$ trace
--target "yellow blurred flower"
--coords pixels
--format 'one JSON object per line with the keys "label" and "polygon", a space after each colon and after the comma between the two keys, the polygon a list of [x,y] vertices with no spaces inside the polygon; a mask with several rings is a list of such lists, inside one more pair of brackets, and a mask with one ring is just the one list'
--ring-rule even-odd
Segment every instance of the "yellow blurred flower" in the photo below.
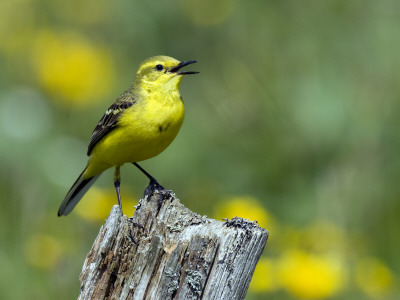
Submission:
{"label": "yellow blurred flower", "polygon": [[359,260],[356,265],[355,270],[355,277],[356,283],[362,291],[363,291],[371,297],[377,299],[384,299],[393,289],[395,285],[395,277],[391,270],[381,261],[379,259],[371,257],[367,257]]}
{"label": "yellow blurred flower", "polygon": [[205,26],[211,26],[219,24],[223,22],[229,18],[233,13],[236,6],[236,0],[220,0],[216,1],[208,0],[181,0],[181,4],[186,16],[194,23],[198,25]]}
{"label": "yellow blurred flower", "polygon": [[276,290],[279,286],[278,278],[276,276],[277,271],[276,264],[271,258],[261,257],[257,265],[255,270],[249,287],[250,291],[257,293],[268,292]]}
{"label": "yellow blurred flower", "polygon": [[215,218],[217,219],[239,217],[245,218],[251,220],[251,221],[256,220],[261,227],[265,228],[271,224],[272,218],[266,210],[262,206],[256,198],[249,196],[239,196],[225,199],[221,204],[217,206],[216,211]]}
{"label": "yellow blurred flower", "polygon": [[25,256],[28,262],[32,265],[38,268],[45,269],[50,269],[54,267],[60,259],[62,252],[62,248],[59,242],[54,238],[48,235],[44,234],[35,234],[30,237],[25,244],[24,250]]}
{"label": "yellow blurred flower", "polygon": [[[111,210],[113,206],[118,204],[117,197],[115,189],[103,189],[92,187],[87,193],[77,206],[76,209],[77,214],[87,221],[96,222],[102,222],[108,217]],[[132,198],[128,197],[121,193],[121,198],[123,210],[124,215],[132,216],[134,212],[134,205],[138,202]],[[125,190],[126,194],[129,194],[124,187],[120,190]]]}
{"label": "yellow blurred flower", "polygon": [[100,100],[110,89],[114,76],[114,70],[110,55],[105,48],[98,45],[93,44],[80,35],[73,33],[42,31],[35,38],[33,50],[33,63],[37,77],[39,82],[47,92],[51,94],[53,100],[66,106],[79,107],[89,107],[92,103]]}
{"label": "yellow blurred flower", "polygon": [[316,255],[298,250],[292,250],[294,251],[289,251],[282,256],[279,263],[279,274],[282,285],[292,294],[298,298],[307,299],[321,299],[332,296],[340,291],[343,287],[346,275],[344,271],[343,264],[339,261],[327,255]]}

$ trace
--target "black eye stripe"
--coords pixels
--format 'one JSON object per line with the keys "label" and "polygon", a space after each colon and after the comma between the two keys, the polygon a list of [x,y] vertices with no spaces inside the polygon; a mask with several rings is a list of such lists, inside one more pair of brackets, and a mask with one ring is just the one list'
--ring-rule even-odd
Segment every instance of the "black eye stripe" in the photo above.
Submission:
{"label": "black eye stripe", "polygon": [[157,64],[155,68],[156,70],[161,71],[165,68],[160,64]]}

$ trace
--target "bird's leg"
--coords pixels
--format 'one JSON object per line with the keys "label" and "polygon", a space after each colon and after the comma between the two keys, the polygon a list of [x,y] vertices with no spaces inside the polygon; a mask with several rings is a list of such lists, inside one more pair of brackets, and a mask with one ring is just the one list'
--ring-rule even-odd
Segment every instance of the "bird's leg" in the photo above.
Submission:
{"label": "bird's leg", "polygon": [[149,178],[150,182],[144,193],[145,195],[149,195],[153,194],[156,190],[165,190],[165,188],[158,183],[156,179],[147,172],[139,165],[135,162],[133,164],[144,174]]}
{"label": "bird's leg", "polygon": [[149,185],[152,185],[158,189],[163,189],[165,188],[161,186],[153,176],[152,176],[139,165],[135,162],[133,164],[144,174],[147,176],[150,181]]}
{"label": "bird's leg", "polygon": [[120,193],[120,166],[116,166],[115,168],[114,177],[114,185],[116,190],[118,201],[119,206],[121,211],[121,215],[123,215],[121,200]]}

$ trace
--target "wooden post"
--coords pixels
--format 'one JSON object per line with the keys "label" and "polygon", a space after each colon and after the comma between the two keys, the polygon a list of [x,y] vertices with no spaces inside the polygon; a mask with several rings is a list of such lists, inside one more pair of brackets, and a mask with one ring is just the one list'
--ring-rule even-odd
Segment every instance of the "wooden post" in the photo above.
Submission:
{"label": "wooden post", "polygon": [[[244,299],[256,265],[264,249],[268,236],[268,231],[259,227],[256,223],[236,217],[224,222],[211,219],[192,212],[182,205],[174,195],[163,190],[156,191],[150,196],[140,200],[133,218],[122,217],[118,206],[114,206],[106,223],[102,227],[86,259],[80,276],[81,288],[79,299],[219,299]],[[134,224],[133,222],[141,224],[143,228]]]}

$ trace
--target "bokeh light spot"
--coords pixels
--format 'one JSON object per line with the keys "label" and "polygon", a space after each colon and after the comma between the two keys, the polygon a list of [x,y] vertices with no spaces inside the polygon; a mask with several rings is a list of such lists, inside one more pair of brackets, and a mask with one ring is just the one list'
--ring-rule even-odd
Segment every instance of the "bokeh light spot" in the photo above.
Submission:
{"label": "bokeh light spot", "polygon": [[33,50],[33,65],[38,77],[39,82],[46,91],[51,95],[51,99],[57,103],[70,107],[79,107],[77,108],[90,107],[91,103],[101,101],[103,96],[108,93],[112,84],[114,76],[114,69],[111,57],[106,48],[92,43],[83,37],[75,33],[67,32],[61,32],[42,31],[36,37]]}
{"label": "bokeh light spot", "polygon": [[336,259],[327,255],[318,255],[299,250],[295,250],[291,251],[287,251],[281,258],[279,265],[279,272],[282,285],[292,294],[297,297],[304,299],[320,299],[332,296],[338,293],[343,288],[345,277],[345,273],[342,264]]}
{"label": "bokeh light spot", "polygon": [[376,258],[370,257],[366,257],[359,260],[356,265],[355,272],[356,283],[362,291],[371,297],[377,299],[385,299],[393,289],[395,281],[394,276],[392,272],[383,262]]}
{"label": "bokeh light spot", "polygon": [[32,265],[38,268],[43,269],[50,269],[54,267],[60,259],[62,252],[62,248],[59,242],[54,238],[48,235],[44,234],[35,234],[30,237],[27,241],[25,245],[25,256],[28,262]]}
{"label": "bokeh light spot", "polygon": [[266,292],[270,292],[275,290],[279,287],[279,283],[275,275],[277,271],[276,269],[275,262],[271,258],[261,257],[258,263],[254,272],[252,280],[250,284],[249,288],[252,292],[261,293]]}

